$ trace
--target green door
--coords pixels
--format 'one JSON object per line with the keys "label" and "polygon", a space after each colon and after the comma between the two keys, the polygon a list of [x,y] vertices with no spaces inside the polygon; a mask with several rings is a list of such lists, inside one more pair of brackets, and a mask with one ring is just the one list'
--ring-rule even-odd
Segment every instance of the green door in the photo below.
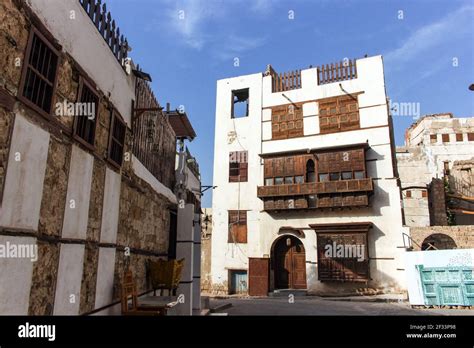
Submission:
{"label": "green door", "polygon": [[425,268],[422,264],[415,267],[419,270],[424,295],[425,305],[453,305],[470,306],[474,305],[474,284],[473,269],[468,267],[433,267]]}

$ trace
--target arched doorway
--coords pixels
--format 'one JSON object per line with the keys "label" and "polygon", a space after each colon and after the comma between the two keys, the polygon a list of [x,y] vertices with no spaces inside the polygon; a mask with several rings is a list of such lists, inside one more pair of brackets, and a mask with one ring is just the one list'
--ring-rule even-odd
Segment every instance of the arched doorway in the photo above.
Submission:
{"label": "arched doorway", "polygon": [[315,164],[313,160],[309,159],[306,164],[306,182],[314,182],[316,181],[315,168]]}
{"label": "arched doorway", "polygon": [[436,233],[431,235],[424,239],[423,244],[422,242],[421,250],[434,250],[438,249],[439,250],[454,249],[458,248],[454,240],[449,236],[445,234],[440,233]]}
{"label": "arched doorway", "polygon": [[306,263],[305,250],[303,244],[297,237],[286,235],[281,237],[275,242],[273,250],[273,261],[275,285],[275,289],[306,289]]}

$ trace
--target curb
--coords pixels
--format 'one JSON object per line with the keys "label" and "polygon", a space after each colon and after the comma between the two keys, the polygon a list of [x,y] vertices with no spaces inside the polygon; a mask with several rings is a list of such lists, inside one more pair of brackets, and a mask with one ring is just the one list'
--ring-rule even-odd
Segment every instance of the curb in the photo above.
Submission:
{"label": "curb", "polygon": [[214,308],[212,308],[210,309],[210,313],[216,313],[216,312],[224,310],[232,307],[232,303],[225,303],[227,304],[223,304]]}

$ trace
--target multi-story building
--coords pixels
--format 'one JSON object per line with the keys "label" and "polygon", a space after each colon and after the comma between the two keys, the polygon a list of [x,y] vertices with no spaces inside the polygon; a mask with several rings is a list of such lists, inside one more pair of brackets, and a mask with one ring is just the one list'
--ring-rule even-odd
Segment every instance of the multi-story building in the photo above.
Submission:
{"label": "multi-story building", "polygon": [[401,255],[404,251],[400,189],[397,180],[391,120],[388,111],[382,57],[376,56],[313,68],[277,74],[270,65],[265,72],[217,80],[214,174],[212,250],[212,280],[214,292],[259,295],[278,289],[306,289],[311,293],[351,292],[361,288],[378,288],[386,290],[400,290],[405,287]]}
{"label": "multi-story building", "polygon": [[[397,148],[396,153],[398,170],[400,177],[403,196],[403,207],[406,225],[413,227],[436,225],[458,224],[463,225],[474,224],[473,205],[468,199],[463,200],[455,199],[461,197],[474,197],[474,118],[453,118],[452,113],[425,115],[405,131],[405,146]],[[447,197],[445,191],[444,177],[453,197]],[[449,207],[446,202],[455,200],[454,204]]]}
{"label": "multi-story building", "polygon": [[[201,235],[194,227],[196,197],[186,191],[188,178],[199,187],[199,175],[180,177],[181,190],[175,186],[176,132],[181,132],[180,124],[185,124],[188,138],[196,136],[185,115],[165,115],[146,80],[151,79],[127,57],[130,48],[104,5],[99,1],[6,0],[0,2],[0,55],[2,63],[0,73],[0,314],[37,315],[102,313],[120,313],[120,289],[125,269],[131,269],[135,277],[138,293],[142,294],[149,290],[146,265],[148,260],[186,256],[186,272],[190,274],[177,290],[186,292],[186,307],[177,312],[191,315],[193,274],[200,274],[193,267],[192,253],[188,255],[176,242],[183,236]],[[188,158],[183,151],[179,156],[186,164]],[[198,279],[194,288],[200,289]]]}

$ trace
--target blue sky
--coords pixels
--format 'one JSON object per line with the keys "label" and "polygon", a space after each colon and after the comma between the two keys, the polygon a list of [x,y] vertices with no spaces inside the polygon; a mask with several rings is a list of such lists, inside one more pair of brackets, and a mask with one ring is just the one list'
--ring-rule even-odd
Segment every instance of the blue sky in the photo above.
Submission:
{"label": "blue sky", "polygon": [[[130,55],[144,70],[152,75],[155,94],[163,106],[170,101],[173,107],[183,104],[198,135],[189,147],[200,163],[203,186],[212,184],[216,82],[218,79],[264,71],[268,63],[280,72],[339,61],[345,57],[352,58],[382,54],[384,58],[385,76],[388,96],[395,102],[419,102],[421,115],[451,111],[457,117],[474,117],[474,93],[467,89],[474,80],[474,2],[470,0],[378,0],[315,0],[311,1],[257,0],[189,0],[185,1],[129,0],[106,0],[108,8],[133,49]],[[402,146],[404,131],[413,121],[413,117],[399,116],[394,118],[396,144]],[[211,206],[211,195],[209,191],[204,195],[203,207]],[[234,67],[234,57],[239,57],[240,66]],[[293,11],[294,19],[289,19],[289,11]]]}

